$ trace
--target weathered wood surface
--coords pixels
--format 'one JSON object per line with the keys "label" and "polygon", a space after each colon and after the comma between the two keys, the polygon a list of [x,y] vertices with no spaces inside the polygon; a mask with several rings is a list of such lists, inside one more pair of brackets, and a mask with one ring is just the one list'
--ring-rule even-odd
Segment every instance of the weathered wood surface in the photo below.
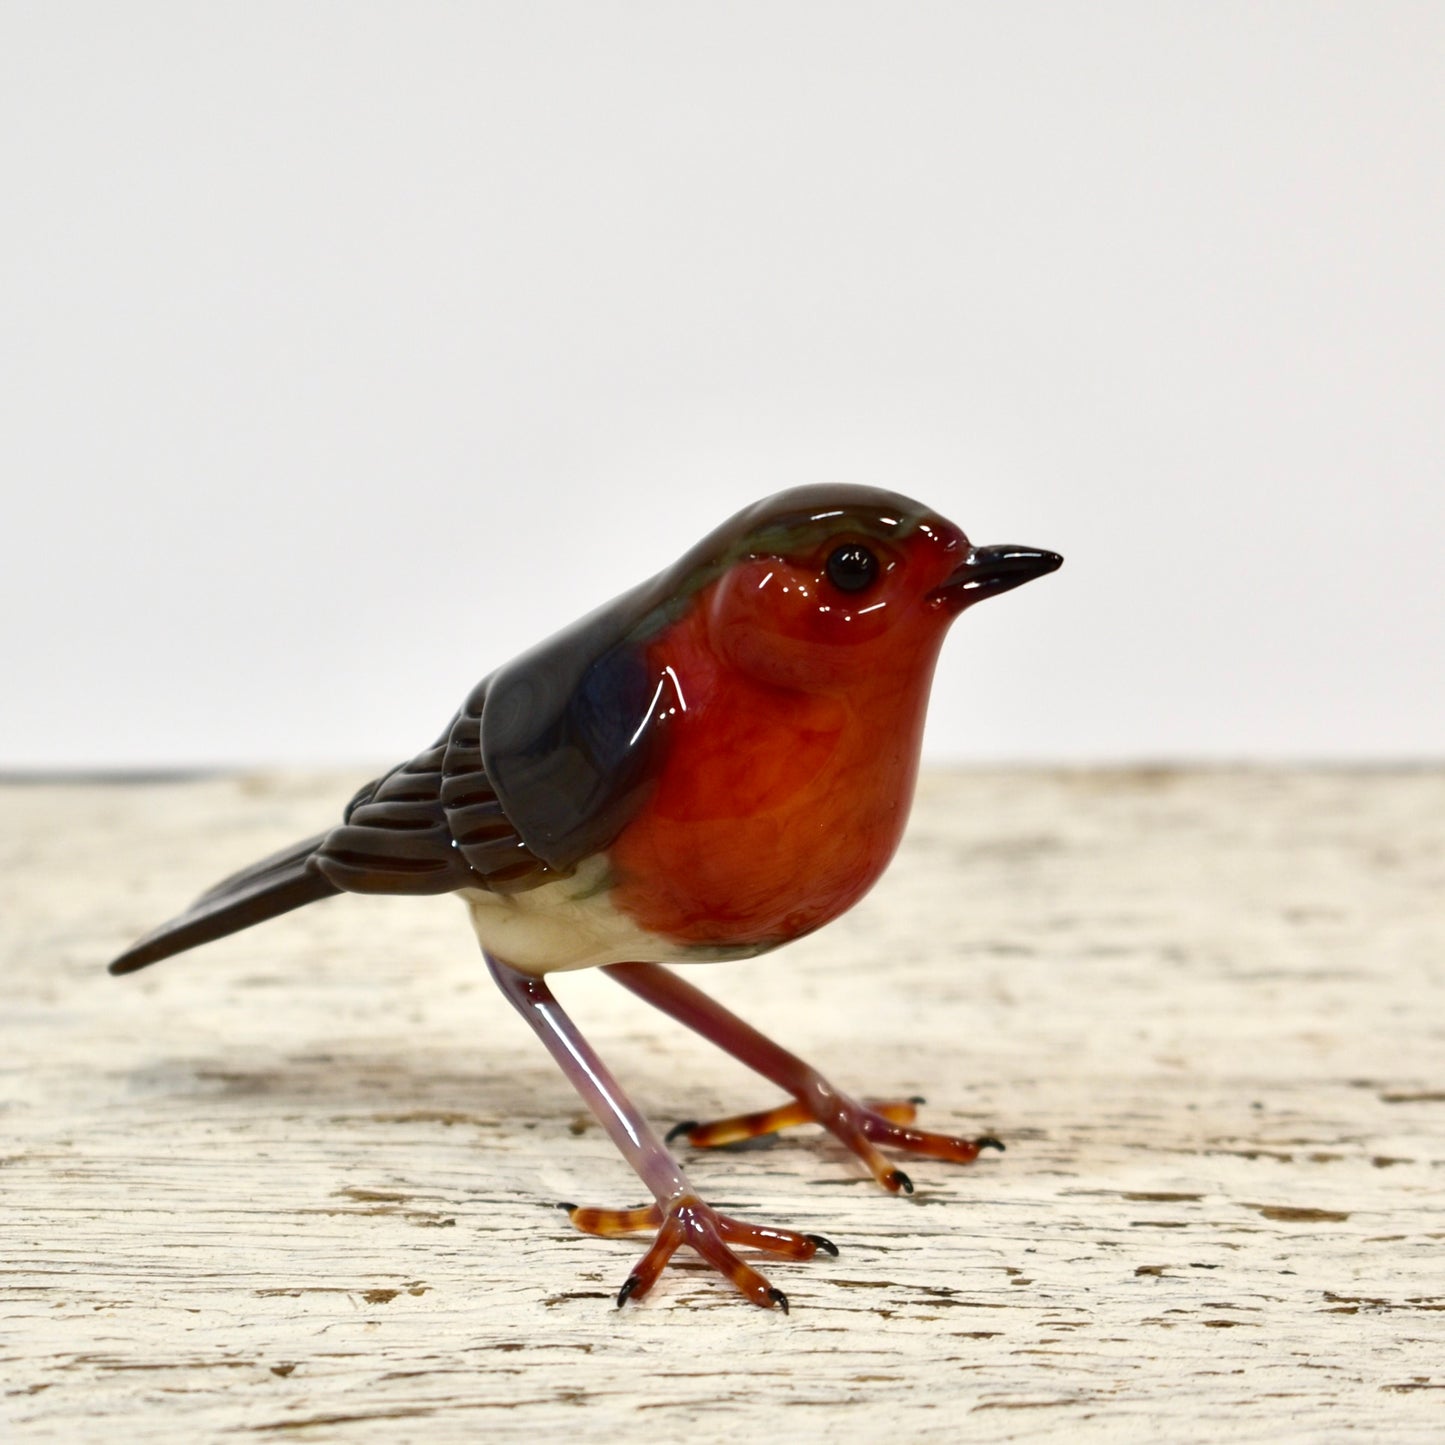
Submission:
{"label": "weathered wood surface", "polygon": [[[15,1439],[189,1441],[287,1433],[328,1440],[735,1438],[1231,1441],[1445,1439],[1445,771],[961,773],[926,777],[906,848],[882,886],[845,923],[773,957],[693,975],[860,1092],[928,1095],[927,1121],[954,1131],[996,1130],[1010,1149],[969,1169],[914,1162],[915,1198],[888,1198],[813,1130],[762,1149],[688,1157],[703,1191],[744,1215],[832,1235],[842,1258],[769,1268],[794,1303],[791,1318],[751,1309],[695,1263],[669,1271],[651,1299],[618,1313],[610,1301],[641,1245],[574,1235],[553,1201],[635,1202],[639,1189],[481,969],[461,907],[450,900],[337,899],[124,981],[101,973],[106,957],[229,869],[329,822],[351,779],[271,777],[132,786],[16,786],[0,789],[0,1081],[0,1415]],[[569,976],[558,994],[659,1122],[769,1104],[771,1090],[599,977]]]}

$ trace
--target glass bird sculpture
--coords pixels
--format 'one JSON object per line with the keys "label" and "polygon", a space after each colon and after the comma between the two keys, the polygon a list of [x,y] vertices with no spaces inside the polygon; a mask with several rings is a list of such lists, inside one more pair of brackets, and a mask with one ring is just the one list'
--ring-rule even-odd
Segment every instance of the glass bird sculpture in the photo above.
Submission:
{"label": "glass bird sculpture", "polygon": [[[931,679],[946,629],[965,608],[1058,568],[1060,556],[1025,546],[974,547],[958,527],[903,495],[842,485],[789,490],[739,512],[667,569],[492,673],[476,686],[435,744],[361,789],[333,828],[226,878],[109,965],[119,975],[337,893],[458,894],[466,904],[493,979],[535,1031],[653,1197],[632,1210],[567,1207],[577,1229],[602,1236],[653,1230],[652,1242],[619,1290],[618,1305],[647,1294],[678,1247],[687,1244],[759,1307],[788,1309],[787,1297],[736,1252],[740,1247],[798,1261],[838,1250],[825,1237],[734,1219],[704,1203],[667,1146],[675,1138],[710,1147],[813,1121],[838,1138],[888,1191],[912,1191],[882,1147],[965,1164],[998,1140],[953,1138],[914,1128],[914,1102],[862,1104],[663,965],[750,958],[835,920],[863,896],[895,853],[910,806]],[[755,1070],[790,1097],[780,1108],[657,1134],[553,997],[549,974],[595,967]]]}

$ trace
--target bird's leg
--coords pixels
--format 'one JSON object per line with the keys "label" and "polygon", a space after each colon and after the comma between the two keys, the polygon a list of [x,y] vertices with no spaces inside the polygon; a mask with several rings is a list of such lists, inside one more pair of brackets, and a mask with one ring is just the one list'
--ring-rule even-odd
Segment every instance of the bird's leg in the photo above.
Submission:
{"label": "bird's leg", "polygon": [[876,1145],[883,1144],[933,1158],[965,1163],[973,1161],[984,1148],[1004,1149],[1001,1142],[988,1136],[968,1140],[910,1128],[918,1101],[858,1102],[834,1087],[816,1069],[778,1045],[668,969],[647,962],[606,966],[603,971],[641,998],[675,1018],[793,1096],[793,1102],[771,1110],[701,1124],[690,1122],[677,1126],[667,1138],[682,1137],[695,1146],[714,1147],[765,1134],[793,1125],[812,1122],[824,1126],[863,1162],[881,1186],[893,1192],[912,1193],[911,1179],[884,1157]]}
{"label": "bird's leg", "polygon": [[655,1198],[654,1205],[628,1210],[604,1210],[565,1206],[574,1225],[585,1232],[608,1236],[651,1228],[657,1230],[652,1245],[620,1289],[618,1305],[649,1291],[679,1245],[689,1245],[755,1303],[766,1308],[788,1309],[787,1297],[735,1254],[730,1246],[752,1247],[794,1259],[809,1259],[821,1249],[836,1256],[836,1248],[821,1236],[749,1224],[718,1212],[703,1202],[656,1132],[623,1092],[616,1080],[556,1001],[545,982],[486,954],[489,970],[505,996],[528,1021],[614,1143]]}

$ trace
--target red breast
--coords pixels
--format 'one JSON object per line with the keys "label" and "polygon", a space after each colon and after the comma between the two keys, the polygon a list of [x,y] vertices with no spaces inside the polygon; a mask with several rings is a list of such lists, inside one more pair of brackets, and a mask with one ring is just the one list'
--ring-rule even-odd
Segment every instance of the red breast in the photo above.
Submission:
{"label": "red breast", "polygon": [[818,928],[857,902],[884,869],[900,841],[911,803],[928,694],[938,649],[958,606],[936,590],[955,568],[967,539],[941,521],[880,548],[881,576],[857,598],[842,593],[829,581],[825,557],[744,559],[702,591],[682,618],[649,644],[650,671],[663,679],[652,718],[666,738],[650,797],[609,849],[615,904],[645,928],[675,941],[733,947],[772,946]]}

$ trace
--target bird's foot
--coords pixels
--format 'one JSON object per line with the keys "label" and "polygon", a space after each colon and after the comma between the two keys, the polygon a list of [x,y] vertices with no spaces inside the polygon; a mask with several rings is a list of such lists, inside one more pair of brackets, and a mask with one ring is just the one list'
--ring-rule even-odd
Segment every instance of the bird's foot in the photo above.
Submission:
{"label": "bird's foot", "polygon": [[650,1229],[657,1230],[652,1244],[622,1286],[617,1297],[618,1306],[642,1297],[651,1289],[680,1245],[689,1245],[752,1302],[764,1308],[777,1308],[788,1313],[788,1297],[733,1252],[732,1245],[757,1249],[795,1260],[807,1260],[820,1251],[836,1257],[838,1248],[823,1236],[751,1224],[718,1212],[691,1193],[662,1204],[614,1210],[564,1205],[573,1226],[586,1233],[608,1237]]}
{"label": "bird's foot", "polygon": [[972,1163],[983,1149],[1004,1150],[1003,1143],[990,1135],[968,1139],[911,1128],[921,1099],[882,1101],[856,1101],[822,1082],[789,1103],[768,1110],[701,1123],[690,1121],[676,1125],[667,1135],[668,1143],[680,1137],[696,1147],[719,1147],[751,1139],[801,1124],[816,1123],[827,1129],[867,1166],[876,1181],[891,1192],[912,1193],[914,1188],[908,1175],[891,1164],[877,1148],[878,1144],[956,1163]]}

